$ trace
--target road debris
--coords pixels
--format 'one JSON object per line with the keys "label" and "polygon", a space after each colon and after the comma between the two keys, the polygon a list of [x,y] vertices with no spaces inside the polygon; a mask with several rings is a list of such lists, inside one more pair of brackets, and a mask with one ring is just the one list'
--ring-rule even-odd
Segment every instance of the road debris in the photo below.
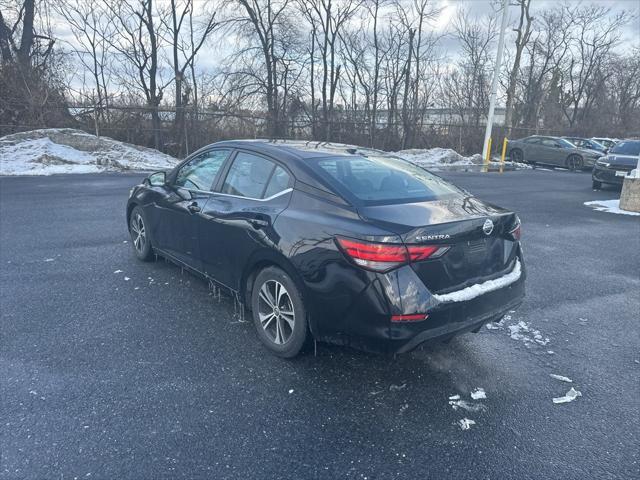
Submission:
{"label": "road debris", "polygon": [[567,393],[567,394],[561,397],[554,397],[553,399],[553,403],[556,404],[568,403],[583,395],[582,394],[581,392],[576,390],[572,387]]}
{"label": "road debris", "polygon": [[549,374],[551,378],[553,378],[557,380],[569,383],[573,383],[572,380],[573,379],[568,378],[568,377],[555,374]]}
{"label": "road debris", "polygon": [[123,271],[119,269],[113,272],[114,274],[123,273]]}
{"label": "road debris", "polygon": [[129,281],[130,279],[130,278],[125,276],[124,279],[125,281]]}
{"label": "road debris", "polygon": [[460,400],[460,395],[456,394],[456,395],[449,396],[449,400]]}

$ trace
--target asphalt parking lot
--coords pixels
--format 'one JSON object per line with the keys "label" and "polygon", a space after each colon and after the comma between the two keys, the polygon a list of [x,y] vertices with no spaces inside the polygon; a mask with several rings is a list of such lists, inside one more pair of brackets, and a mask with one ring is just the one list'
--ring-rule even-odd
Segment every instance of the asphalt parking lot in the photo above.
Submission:
{"label": "asphalt parking lot", "polygon": [[[137,174],[108,174],[0,179],[0,422],[0,477],[10,479],[160,479],[164,478],[243,479],[388,479],[392,478],[521,479],[638,479],[640,432],[640,218],[595,211],[583,205],[584,201],[617,198],[618,190],[592,191],[590,174],[559,171],[529,170],[503,173],[450,173],[445,176],[484,199],[517,210],[523,222],[523,242],[528,270],[527,297],[523,306],[500,326],[393,358],[319,344],[317,352],[289,362],[269,355],[259,344],[251,324],[240,322],[230,297],[217,302],[204,282],[164,261],[142,264],[133,258],[123,217],[128,190],[144,176]],[[583,394],[573,402],[556,405],[551,401],[573,387]],[[469,394],[481,387],[487,399],[472,399]],[[550,373],[570,377],[572,385],[550,377]],[[464,431],[458,422],[466,418],[476,422]],[[467,402],[449,404],[455,394]]]}

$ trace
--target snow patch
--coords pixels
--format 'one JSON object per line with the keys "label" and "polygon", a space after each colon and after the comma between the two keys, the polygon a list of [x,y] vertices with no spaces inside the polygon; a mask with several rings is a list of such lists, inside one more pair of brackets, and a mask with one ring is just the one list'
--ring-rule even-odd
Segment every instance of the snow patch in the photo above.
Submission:
{"label": "snow patch", "polygon": [[598,200],[594,201],[584,202],[584,205],[589,206],[598,211],[608,212],[610,213],[626,215],[635,216],[640,216],[640,212],[634,212],[623,210],[619,206],[619,199],[614,199],[612,200]]}
{"label": "snow patch", "polygon": [[157,170],[173,168],[179,160],[155,150],[118,141],[105,137],[99,137],[74,129],[42,129],[8,135],[0,138],[0,175],[44,175],[74,173],[95,173],[104,171]]}
{"label": "snow patch", "polygon": [[549,374],[551,378],[561,381],[569,383],[572,383],[572,379],[568,378],[568,377],[555,374]]}
{"label": "snow patch", "polygon": [[520,261],[516,258],[516,262],[512,271],[504,276],[478,284],[472,285],[463,289],[449,293],[439,295],[434,293],[433,297],[440,302],[461,302],[471,300],[479,296],[505,287],[517,281],[521,275],[521,266]]}
{"label": "snow patch", "polygon": [[539,331],[531,328],[526,322],[521,321],[516,324],[510,325],[508,327],[510,336],[512,339],[522,341],[526,344],[535,342],[540,345],[547,345],[549,342],[549,338],[543,337]]}

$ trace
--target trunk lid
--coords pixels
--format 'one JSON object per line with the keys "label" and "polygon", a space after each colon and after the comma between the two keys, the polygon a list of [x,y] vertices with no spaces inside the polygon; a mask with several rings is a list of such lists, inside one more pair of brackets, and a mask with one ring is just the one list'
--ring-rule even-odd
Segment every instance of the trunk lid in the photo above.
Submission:
{"label": "trunk lid", "polygon": [[481,201],[473,197],[460,196],[453,199],[392,205],[366,206],[358,209],[362,219],[398,234],[406,245],[446,245],[451,248],[441,257],[412,263],[411,266],[421,280],[432,293],[446,293],[501,276],[509,272],[514,264],[516,252],[516,242],[509,233],[516,224],[516,217],[514,213]]}

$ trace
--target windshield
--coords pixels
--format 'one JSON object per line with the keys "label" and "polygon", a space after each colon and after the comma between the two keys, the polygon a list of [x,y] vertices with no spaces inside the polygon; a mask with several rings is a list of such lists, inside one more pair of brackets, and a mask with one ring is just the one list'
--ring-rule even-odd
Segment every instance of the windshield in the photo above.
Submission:
{"label": "windshield", "polygon": [[457,188],[425,170],[397,157],[387,156],[374,156],[370,157],[356,156],[351,157],[341,156],[320,159],[315,162],[316,171],[339,189],[347,190],[349,193],[368,204],[403,203],[408,203],[412,201],[423,201],[449,199],[464,193]]}
{"label": "windshield", "polygon": [[611,149],[609,153],[617,154],[622,155],[627,155],[636,156],[640,155],[640,141],[623,141],[618,143]]}

